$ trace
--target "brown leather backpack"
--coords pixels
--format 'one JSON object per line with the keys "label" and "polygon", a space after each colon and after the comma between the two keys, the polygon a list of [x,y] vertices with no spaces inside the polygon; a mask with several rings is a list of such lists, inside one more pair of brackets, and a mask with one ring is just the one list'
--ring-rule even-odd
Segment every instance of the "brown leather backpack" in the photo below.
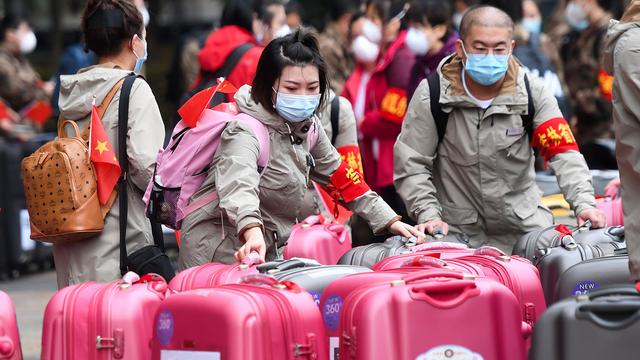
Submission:
{"label": "brown leather backpack", "polygon": [[[44,145],[22,161],[22,173],[31,230],[31,239],[57,244],[85,239],[98,235],[104,229],[104,220],[115,200],[118,191],[113,192],[107,204],[103,207],[98,200],[96,174],[89,158],[88,139],[89,127],[81,134],[76,122],[60,117],[58,121],[58,137]],[[101,118],[115,95],[120,89],[124,80],[121,80],[111,89],[98,108],[99,114]],[[74,130],[73,135],[67,136],[65,128],[69,124]]]}

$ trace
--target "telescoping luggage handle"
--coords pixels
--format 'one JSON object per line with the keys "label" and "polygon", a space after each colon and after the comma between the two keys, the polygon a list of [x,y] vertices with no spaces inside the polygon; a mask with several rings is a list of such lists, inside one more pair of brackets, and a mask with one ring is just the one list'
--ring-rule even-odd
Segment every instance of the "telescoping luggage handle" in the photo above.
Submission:
{"label": "telescoping luggage handle", "polygon": [[274,288],[283,290],[287,290],[298,293],[303,291],[302,288],[293,282],[289,281],[279,281],[273,277],[269,275],[263,274],[252,274],[244,276],[241,280],[239,284],[261,285],[265,285]]}
{"label": "telescoping luggage handle", "polygon": [[[593,323],[604,328],[613,330],[625,328],[640,321],[640,294],[634,287],[621,287],[601,290],[588,294],[580,295],[576,297],[576,301],[580,303],[575,310],[577,318],[591,321]],[[616,295],[623,296],[627,298],[612,298],[602,302],[591,302],[599,298]],[[629,297],[636,297],[635,301],[629,301]]]}

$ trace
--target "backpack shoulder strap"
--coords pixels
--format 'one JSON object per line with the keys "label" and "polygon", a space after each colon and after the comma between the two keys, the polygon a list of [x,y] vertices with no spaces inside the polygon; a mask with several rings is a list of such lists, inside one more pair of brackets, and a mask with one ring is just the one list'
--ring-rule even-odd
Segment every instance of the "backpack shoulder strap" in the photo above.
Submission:
{"label": "backpack shoulder strap", "polygon": [[126,148],[128,128],[128,116],[131,90],[137,77],[133,72],[125,78],[122,87],[120,97],[118,113],[118,158],[122,174],[118,182],[119,214],[119,233],[120,267],[121,275],[124,275],[127,271],[126,229],[127,231],[128,215],[127,186],[126,182],[128,175],[128,167],[129,163]]}
{"label": "backpack shoulder strap", "polygon": [[[235,48],[225,60],[224,64],[219,70],[215,72],[215,75],[213,79],[207,79],[205,88],[211,85],[208,84],[216,84],[217,78],[222,77],[227,78],[231,73],[236,66],[247,51],[254,47],[251,43],[245,43]],[[225,102],[227,98],[226,94],[217,92],[219,93],[214,94],[210,103],[210,108],[220,104]]]}
{"label": "backpack shoulder strap", "polygon": [[262,168],[261,172],[265,170],[268,164],[270,153],[270,142],[269,133],[267,127],[263,123],[251,116],[247,114],[243,113],[239,113],[234,119],[243,123],[249,126],[258,140],[260,149],[259,150],[258,166]]}
{"label": "backpack shoulder strap", "polygon": [[533,98],[531,92],[530,83],[527,75],[525,73],[524,77],[524,81],[528,99],[528,111],[526,115],[522,115],[522,120],[523,126],[529,138],[530,142],[531,142],[533,135],[533,130],[535,114],[535,108]]}
{"label": "backpack shoulder strap", "polygon": [[430,93],[430,106],[432,115],[434,119],[438,135],[438,145],[442,142],[445,134],[448,120],[448,114],[443,111],[441,105],[439,101],[440,97],[440,77],[437,71],[427,77],[427,80]]}
{"label": "backpack shoulder strap", "polygon": [[[331,102],[330,113],[331,128],[332,132],[331,143],[335,146],[336,139],[339,133],[339,122],[340,102],[339,97],[340,96],[336,95]],[[310,149],[312,148],[310,145]]]}
{"label": "backpack shoulder strap", "polygon": [[[97,107],[99,116],[102,119],[106,110],[111,103],[116,94],[119,92],[123,85],[126,78],[131,75],[127,75],[127,77],[123,78],[116,83],[107,94],[101,103]],[[82,134],[82,139],[88,139],[90,128],[91,121],[87,125]],[[59,122],[60,122],[60,117]]]}

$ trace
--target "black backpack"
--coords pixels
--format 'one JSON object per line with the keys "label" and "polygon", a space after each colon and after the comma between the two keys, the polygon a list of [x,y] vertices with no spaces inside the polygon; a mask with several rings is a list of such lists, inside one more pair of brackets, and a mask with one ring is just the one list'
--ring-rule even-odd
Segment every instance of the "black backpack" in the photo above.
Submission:
{"label": "black backpack", "polygon": [[[427,80],[430,93],[430,102],[431,112],[436,125],[438,136],[438,143],[439,145],[442,141],[446,132],[449,114],[444,112],[439,101],[440,97],[440,77],[438,72],[435,72],[426,78]],[[521,115],[523,126],[528,135],[530,143],[531,143],[533,135],[533,129],[535,113],[535,108],[534,106],[530,88],[529,79],[525,73],[524,80],[528,98],[528,113]]]}

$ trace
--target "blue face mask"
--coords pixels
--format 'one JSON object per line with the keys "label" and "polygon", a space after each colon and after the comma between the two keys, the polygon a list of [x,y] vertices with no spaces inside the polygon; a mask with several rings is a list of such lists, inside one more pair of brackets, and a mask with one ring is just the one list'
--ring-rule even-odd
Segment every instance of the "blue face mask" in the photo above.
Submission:
{"label": "blue face mask", "polygon": [[522,20],[521,25],[532,34],[539,34],[541,31],[542,22],[541,19],[536,19],[526,18]]}
{"label": "blue face mask", "polygon": [[463,50],[467,58],[465,65],[465,69],[468,75],[476,82],[482,85],[487,86],[493,85],[505,75],[508,68],[508,62],[510,54],[506,55],[484,54],[468,54],[463,44]]}
{"label": "blue face mask", "polygon": [[275,108],[278,114],[289,122],[296,123],[304,121],[313,115],[320,102],[321,94],[313,95],[300,95],[288,94],[280,92],[277,92]]}
{"label": "blue face mask", "polygon": [[143,57],[138,57],[138,56],[135,52],[135,50],[132,50],[132,51],[136,57],[136,62],[133,71],[137,74],[141,72],[144,64],[148,57],[147,46],[147,42],[143,40],[144,42],[144,53]]}

